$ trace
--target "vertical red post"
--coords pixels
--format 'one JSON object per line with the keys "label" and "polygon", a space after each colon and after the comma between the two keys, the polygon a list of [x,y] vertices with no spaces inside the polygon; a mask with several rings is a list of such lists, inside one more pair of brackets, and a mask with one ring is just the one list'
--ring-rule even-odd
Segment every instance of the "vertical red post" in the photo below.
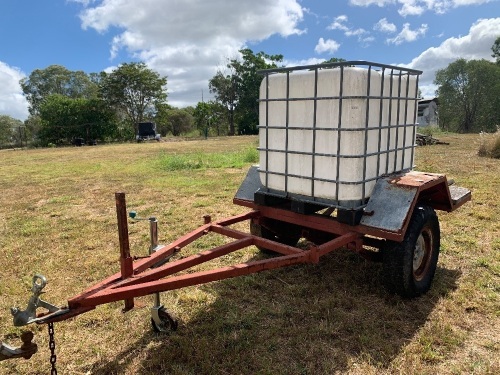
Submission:
{"label": "vertical red post", "polygon": [[[121,192],[116,192],[115,194],[117,217],[120,251],[120,260],[121,276],[123,280],[133,275],[133,260],[130,255],[129,238],[128,233],[127,214],[125,198],[125,193]],[[125,311],[132,309],[134,306],[133,298],[125,300]]]}

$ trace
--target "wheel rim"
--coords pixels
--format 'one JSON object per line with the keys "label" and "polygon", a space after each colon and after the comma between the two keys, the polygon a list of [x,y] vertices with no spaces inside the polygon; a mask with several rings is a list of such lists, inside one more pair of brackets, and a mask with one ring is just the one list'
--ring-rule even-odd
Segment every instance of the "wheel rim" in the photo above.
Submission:
{"label": "wheel rim", "polygon": [[428,269],[429,261],[431,257],[432,251],[432,243],[433,239],[432,232],[429,228],[424,228],[417,239],[414,251],[413,258],[413,273],[416,280],[421,280],[425,275]]}

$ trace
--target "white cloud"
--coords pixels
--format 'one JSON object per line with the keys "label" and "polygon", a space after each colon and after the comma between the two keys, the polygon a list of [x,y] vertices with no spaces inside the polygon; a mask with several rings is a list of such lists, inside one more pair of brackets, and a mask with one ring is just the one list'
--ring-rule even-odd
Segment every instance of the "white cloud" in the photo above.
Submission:
{"label": "white cloud", "polygon": [[348,36],[356,36],[361,37],[369,32],[362,28],[358,28],[360,29],[349,30],[345,32],[345,35]]}
{"label": "white cloud", "polygon": [[326,41],[322,38],[320,38],[315,48],[315,52],[319,54],[327,52],[331,54],[335,53],[338,49],[339,49],[340,45],[339,43],[331,39],[327,39]]}
{"label": "white cloud", "polygon": [[16,68],[8,66],[8,65],[0,61],[0,115],[7,115],[20,120],[25,120],[28,116],[28,104],[22,92],[19,82],[26,75]]}
{"label": "white cloud", "polygon": [[99,0],[66,0],[69,2],[73,2],[81,4],[85,6],[89,6],[88,5],[97,1]]}
{"label": "white cloud", "polygon": [[348,21],[348,17],[345,15],[341,15],[337,17],[336,17],[332,23],[326,28],[329,30],[335,30],[348,31],[349,29],[349,27],[347,27],[346,22]]}
{"label": "white cloud", "polygon": [[486,3],[493,1],[497,1],[495,0],[455,0],[453,1],[454,7],[470,5],[478,5]]}
{"label": "white cloud", "polygon": [[383,7],[387,5],[395,3],[395,0],[349,0],[349,4],[355,6],[364,6],[366,7],[372,5],[376,5],[380,7]]}
{"label": "white cloud", "polygon": [[427,11],[430,11],[439,14],[446,13],[449,9],[456,8],[463,6],[478,5],[497,0],[349,0],[349,4],[353,6],[367,7],[373,5],[384,7],[391,5],[396,5],[399,7],[398,12],[402,17],[411,16],[416,16],[421,15]]}
{"label": "white cloud", "polygon": [[425,35],[429,27],[425,24],[422,24],[418,29],[414,30],[410,29],[410,23],[404,23],[403,28],[399,34],[393,38],[389,38],[386,40],[388,44],[392,44],[399,45],[405,42],[412,42],[416,40]]}
{"label": "white cloud", "polygon": [[326,59],[316,58],[307,58],[309,59],[295,60],[291,60],[285,59],[283,63],[287,67],[305,66],[312,65],[316,65],[324,62],[325,60]]}
{"label": "white cloud", "polygon": [[371,42],[375,39],[370,36],[370,32],[362,28],[354,29],[350,28],[347,24],[349,18],[345,15],[342,15],[335,18],[331,24],[327,28],[327,30],[338,30],[343,31],[345,36],[349,37],[356,36],[359,42],[363,43],[367,43]]}
{"label": "white cloud", "polygon": [[421,88],[424,96],[433,96],[436,88],[433,84],[436,71],[447,67],[452,62],[460,58],[469,60],[474,59],[485,59],[493,62],[491,47],[498,36],[500,28],[500,18],[494,18],[490,19],[480,19],[471,26],[468,34],[462,37],[450,38],[444,41],[437,47],[433,47],[428,49],[412,60],[408,67],[420,70],[424,72],[421,78]]}
{"label": "white cloud", "polygon": [[[399,14],[404,17],[409,16],[415,16],[423,14],[426,10],[426,4],[423,4],[423,2],[418,0],[399,0],[399,3],[403,5],[402,6],[398,11]],[[437,11],[435,10],[440,8],[438,7],[437,7],[433,10],[437,13],[441,13],[441,11]]]}
{"label": "white cloud", "polygon": [[360,29],[355,29],[344,32],[347,37],[356,36],[358,40],[362,45],[366,46],[368,45],[376,39],[370,35],[370,32],[362,28],[358,28]]}
{"label": "white cloud", "polygon": [[202,0],[192,0],[188,2],[180,0],[169,1],[167,7],[164,0],[150,0],[138,2],[131,0],[108,0],[97,2],[90,2],[80,16],[83,29],[92,28],[99,32],[104,33],[119,29],[119,33],[114,36],[110,54],[113,59],[121,50],[125,50],[136,58],[143,60],[151,68],[168,77],[169,103],[175,106],[182,106],[195,103],[200,100],[202,87],[207,89],[207,82],[215,73],[218,66],[225,66],[226,59],[236,57],[239,49],[243,48],[249,42],[263,40],[277,33],[283,37],[302,34],[306,31],[298,26],[303,19],[305,11],[297,0],[256,0],[243,2],[220,0],[213,0],[209,2]]}
{"label": "white cloud", "polygon": [[388,22],[386,18],[382,18],[374,25],[373,29],[379,31],[387,33],[394,33],[397,29],[395,24]]}

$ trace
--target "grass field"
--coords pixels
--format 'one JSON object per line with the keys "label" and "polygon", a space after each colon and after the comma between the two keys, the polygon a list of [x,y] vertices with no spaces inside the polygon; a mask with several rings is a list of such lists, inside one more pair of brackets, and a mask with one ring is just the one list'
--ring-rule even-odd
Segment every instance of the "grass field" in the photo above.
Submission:
{"label": "grass field", "polygon": [[[179,330],[165,336],[151,331],[149,309],[153,297],[143,297],[136,300],[136,308],[125,314],[121,312],[122,302],[105,305],[74,319],[54,324],[59,374],[468,374],[500,374],[500,160],[477,157],[479,137],[472,135],[439,135],[440,139],[451,144],[417,148],[416,170],[445,173],[459,184],[472,190],[473,200],[452,214],[439,213],[442,235],[441,253],[433,286],[429,293],[415,300],[405,300],[384,291],[380,279],[381,264],[368,262],[345,250],[328,255],[317,265],[296,266],[162,294],[162,302],[179,317]],[[49,279],[43,298],[58,305],[119,269],[114,192],[126,191],[128,208],[145,217],[153,215],[158,218],[160,243],[167,243],[201,225],[205,214],[210,214],[214,220],[245,212],[245,208],[233,205],[232,198],[255,157],[256,137],[235,137],[198,141],[185,141],[55,149],[0,151],[0,243],[2,258],[0,272],[0,339],[17,347],[22,329],[13,328],[9,308],[16,305],[25,308],[33,274],[42,273]],[[45,374],[50,372],[47,326],[28,326],[33,331],[40,351],[30,360],[19,359],[0,362],[0,374]],[[147,222],[129,223],[132,255],[146,255],[149,240]],[[250,248],[217,261],[216,265],[239,262],[262,257],[256,248]],[[218,238],[207,237],[187,252],[217,244]]]}

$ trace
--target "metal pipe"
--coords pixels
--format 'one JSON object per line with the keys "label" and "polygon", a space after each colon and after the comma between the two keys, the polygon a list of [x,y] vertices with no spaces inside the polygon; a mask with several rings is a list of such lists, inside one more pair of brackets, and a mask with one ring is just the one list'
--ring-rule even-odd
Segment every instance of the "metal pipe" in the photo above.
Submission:
{"label": "metal pipe", "polygon": [[[158,221],[155,217],[151,217],[149,218],[150,228],[150,243],[149,254],[151,255],[154,253],[158,246]],[[161,300],[159,291],[154,294],[154,303],[153,308],[160,308],[161,304]]]}
{"label": "metal pipe", "polygon": [[149,254],[151,255],[158,246],[158,221],[155,217],[151,217],[149,218],[150,228],[150,243]]}
{"label": "metal pipe", "polygon": [[[117,217],[118,230],[120,249],[120,266],[122,279],[126,279],[133,275],[133,260],[130,254],[130,249],[128,231],[126,203],[125,198],[125,193],[121,192],[116,192],[115,194]],[[126,311],[132,309],[134,305],[133,297],[125,300],[125,305],[124,310]]]}

